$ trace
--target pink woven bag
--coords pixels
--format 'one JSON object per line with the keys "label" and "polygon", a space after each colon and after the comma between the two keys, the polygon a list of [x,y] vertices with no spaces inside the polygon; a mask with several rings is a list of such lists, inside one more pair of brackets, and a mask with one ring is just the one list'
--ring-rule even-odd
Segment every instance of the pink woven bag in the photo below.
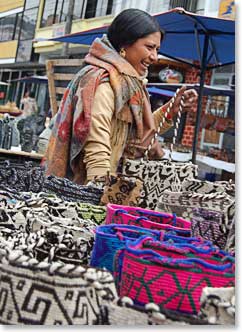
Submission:
{"label": "pink woven bag", "polygon": [[134,242],[128,242],[125,249],[118,252],[115,259],[115,270],[116,284],[118,282],[119,296],[129,296],[136,304],[143,305],[149,302],[153,302],[164,308],[187,314],[197,314],[200,309],[200,296],[204,287],[233,287],[235,283],[235,262],[233,257],[217,249],[210,248],[204,249],[186,246],[178,248],[172,245],[166,244],[159,242],[155,242],[150,238],[143,238]]}
{"label": "pink woven bag", "polygon": [[179,217],[174,214],[170,214],[165,212],[159,212],[151,210],[135,207],[119,205],[112,204],[108,203],[107,206],[107,212],[105,222],[107,224],[115,223],[116,224],[123,224],[137,226],[145,228],[158,230],[169,231],[173,231],[180,235],[187,236],[191,236],[191,222]]}

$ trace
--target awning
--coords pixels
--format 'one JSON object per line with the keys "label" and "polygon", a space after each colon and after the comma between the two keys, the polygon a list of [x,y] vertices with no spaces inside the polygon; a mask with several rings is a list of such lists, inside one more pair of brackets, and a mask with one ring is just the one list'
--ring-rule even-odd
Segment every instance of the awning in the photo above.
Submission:
{"label": "awning", "polygon": [[21,78],[15,79],[9,81],[10,83],[14,82],[29,83],[47,84],[48,84],[48,80],[47,76],[31,75],[33,76],[26,76]]}
{"label": "awning", "polygon": [[2,81],[0,81],[0,85],[7,86],[10,84]]}
{"label": "awning", "polygon": [[172,96],[176,93],[175,92],[168,90],[162,89],[155,87],[148,87],[147,89],[150,94],[154,95],[158,95],[168,97],[174,97]]}
{"label": "awning", "polygon": [[[149,83],[147,84],[148,88],[147,87],[148,91],[154,94],[165,95],[170,96],[167,94],[171,91],[175,91],[179,88],[184,85],[188,88],[192,89],[193,88],[197,90],[198,92],[199,88],[199,84],[182,84],[184,83],[178,84],[158,83]],[[204,85],[204,93],[202,93],[206,96],[225,96],[234,97],[235,95],[235,91],[236,90],[217,87],[216,86]],[[171,97],[175,94],[174,93],[171,96]]]}
{"label": "awning", "polygon": [[[186,11],[182,8],[176,8],[166,12],[154,15],[160,24],[161,29],[165,30],[165,36],[161,44],[159,53],[165,56],[179,60],[183,60],[198,61],[197,66],[201,67],[203,52],[206,36],[208,37],[208,51],[206,57],[206,64],[214,67],[227,64],[234,63],[235,59],[235,23],[233,20],[210,17],[194,14]],[[108,25],[101,27],[50,39],[48,40],[80,44],[91,45],[95,38],[100,37],[107,32]]]}

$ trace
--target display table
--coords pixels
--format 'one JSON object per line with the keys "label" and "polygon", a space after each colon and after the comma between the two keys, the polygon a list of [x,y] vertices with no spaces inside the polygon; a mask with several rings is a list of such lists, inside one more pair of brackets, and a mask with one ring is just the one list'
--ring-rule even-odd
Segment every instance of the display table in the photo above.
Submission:
{"label": "display table", "polygon": [[0,159],[2,160],[11,159],[9,160],[24,161],[30,161],[32,160],[35,164],[39,164],[44,155],[32,152],[31,153],[23,151],[12,150],[8,150],[0,148]]}
{"label": "display table", "polygon": [[[235,165],[236,164],[227,162],[206,156],[197,154],[196,159],[196,160],[209,166],[212,167],[226,171],[231,173],[235,173]],[[173,153],[172,151],[172,160],[184,162],[187,162],[192,160],[192,152],[185,153],[179,152],[174,151]],[[169,158],[169,151],[168,149],[164,149],[162,150],[166,153],[165,154],[163,158]]]}

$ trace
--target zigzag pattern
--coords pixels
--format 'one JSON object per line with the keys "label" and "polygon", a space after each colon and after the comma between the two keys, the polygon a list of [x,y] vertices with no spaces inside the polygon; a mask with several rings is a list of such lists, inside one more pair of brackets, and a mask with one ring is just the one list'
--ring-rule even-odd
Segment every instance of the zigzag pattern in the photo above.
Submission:
{"label": "zigzag pattern", "polygon": [[182,182],[188,177],[192,177],[197,176],[197,166],[190,163],[181,163],[165,161],[148,161],[126,160],[123,167],[123,172],[129,176],[135,176],[139,177],[143,180],[144,184],[144,188],[141,194],[139,205],[143,208],[155,209],[159,199],[165,190],[177,191],[181,191]]}

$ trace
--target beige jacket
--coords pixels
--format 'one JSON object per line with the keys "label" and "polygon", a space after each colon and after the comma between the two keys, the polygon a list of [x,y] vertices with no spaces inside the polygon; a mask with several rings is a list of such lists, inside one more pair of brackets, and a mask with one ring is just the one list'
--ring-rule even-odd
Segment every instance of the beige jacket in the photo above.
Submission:
{"label": "beige jacket", "polygon": [[[85,165],[87,173],[87,181],[91,180],[96,176],[102,176],[106,175],[108,170],[111,174],[115,174],[118,166],[119,161],[122,156],[128,135],[129,125],[128,123],[117,119],[114,116],[114,94],[109,82],[101,83],[96,91],[92,111],[92,118],[90,132],[84,147],[84,156],[83,161]],[[156,128],[157,128],[164,115],[161,107],[153,113],[153,116]],[[173,120],[167,120],[160,133],[167,131],[173,124]]]}

